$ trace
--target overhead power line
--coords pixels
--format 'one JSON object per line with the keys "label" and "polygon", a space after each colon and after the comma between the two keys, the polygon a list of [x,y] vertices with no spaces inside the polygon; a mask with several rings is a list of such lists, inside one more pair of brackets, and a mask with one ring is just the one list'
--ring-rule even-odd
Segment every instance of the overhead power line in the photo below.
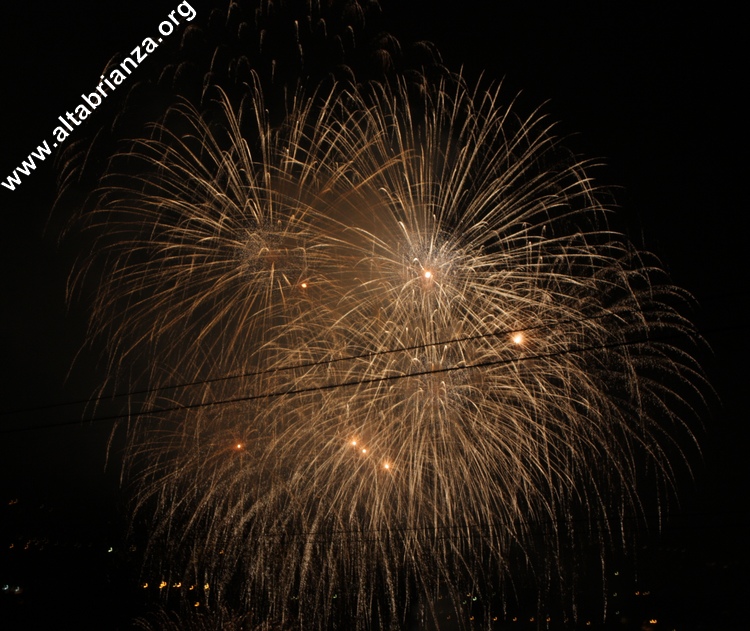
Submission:
{"label": "overhead power line", "polygon": [[[566,348],[547,353],[541,353],[441,368],[338,382],[323,385],[279,390],[265,393],[190,403],[95,417],[84,420],[80,419],[23,427],[9,428],[0,430],[0,434],[5,434],[106,422],[191,410],[270,399],[285,396],[292,396],[335,389],[389,382],[429,375],[440,374],[477,369],[561,356],[566,354],[583,353],[656,342],[662,342],[682,336],[677,334],[652,337],[601,344]],[[411,348],[421,348],[434,345],[430,344]],[[398,351],[410,350],[405,348]]]}
{"label": "overhead power line", "polygon": [[569,319],[522,328],[505,329],[489,333],[467,336],[440,341],[377,351],[372,351],[355,355],[300,363],[266,369],[153,387],[85,398],[1,411],[0,416],[12,416],[73,406],[95,404],[102,401],[111,401],[121,398],[154,394],[161,392],[260,376],[267,374],[283,372],[364,359],[439,346],[484,339],[509,336],[515,333],[525,333],[545,329],[612,317],[618,317],[630,314],[639,314],[644,312],[629,309],[624,309],[619,311],[603,313],[576,319]]}

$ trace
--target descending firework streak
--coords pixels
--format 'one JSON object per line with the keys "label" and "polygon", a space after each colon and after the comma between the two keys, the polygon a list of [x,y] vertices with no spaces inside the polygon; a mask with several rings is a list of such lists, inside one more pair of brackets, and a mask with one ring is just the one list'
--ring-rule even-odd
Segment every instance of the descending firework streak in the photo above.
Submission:
{"label": "descending firework streak", "polygon": [[659,495],[669,486],[691,414],[689,401],[701,384],[700,371],[685,348],[694,331],[678,310],[684,296],[665,282],[659,268],[607,227],[604,208],[584,165],[559,148],[543,116],[518,117],[497,88],[471,90],[461,78],[418,89],[396,83],[295,94],[282,125],[271,126],[258,83],[238,109],[222,94],[208,114],[186,104],[173,108],[152,134],[116,157],[85,223],[98,239],[82,275],[101,269],[91,327],[110,342],[112,374],[121,375],[134,365],[152,390],[145,408],[184,406],[182,410],[147,416],[130,425],[128,459],[140,514],[152,516],[151,557],[167,579],[207,586],[212,606],[238,606],[264,628],[398,628],[410,613],[432,620],[442,599],[456,607],[472,593],[474,614],[488,626],[502,610],[503,590],[523,571],[536,576],[544,591],[587,537],[602,548],[623,542],[623,520],[642,510],[640,482],[647,469]]}

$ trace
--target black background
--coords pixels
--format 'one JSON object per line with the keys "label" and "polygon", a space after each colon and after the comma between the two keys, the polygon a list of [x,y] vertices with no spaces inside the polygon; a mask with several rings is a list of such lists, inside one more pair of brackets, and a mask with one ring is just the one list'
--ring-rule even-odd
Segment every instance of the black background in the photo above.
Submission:
{"label": "black background", "polygon": [[[743,97],[747,60],[742,20],[726,2],[695,8],[632,3],[456,2],[383,1],[384,25],[403,42],[425,39],[436,43],[447,66],[464,69],[465,76],[503,83],[509,99],[520,93],[519,106],[529,113],[542,104],[568,146],[581,155],[602,160],[595,174],[600,183],[613,188],[619,207],[612,224],[659,257],[675,282],[693,294],[697,302],[696,318],[712,350],[704,362],[717,394],[703,418],[702,457],[694,458],[694,481],[685,476],[661,531],[650,534],[648,554],[655,556],[665,610],[679,629],[739,628],[748,586],[745,505],[748,496],[747,427],[744,399],[747,386],[746,183],[746,108]],[[66,308],[66,278],[78,249],[75,236],[58,245],[66,209],[50,212],[56,196],[56,168],[47,160],[13,192],[0,189],[2,356],[1,407],[3,411],[88,397],[102,380],[96,352],[80,351],[85,339],[86,298]],[[79,104],[81,92],[92,92],[107,60],[152,32],[177,1],[106,3],[70,0],[53,3],[15,3],[4,6],[0,28],[0,83],[2,87],[0,179],[4,179],[57,126],[57,116]],[[86,423],[35,430],[29,428],[80,418],[80,407],[0,416],[0,519],[0,563],[8,561],[1,551],[27,530],[86,546],[96,558],[125,537],[116,443],[105,467],[111,425]],[[87,595],[102,579],[72,566],[63,597],[55,591],[55,607],[73,597],[82,629]],[[117,104],[105,102],[70,138],[84,139],[114,116]],[[135,73],[156,76],[161,69],[159,49]],[[197,24],[207,18],[206,2],[194,2]],[[0,628],[13,599],[0,595]],[[28,591],[23,597],[44,607],[42,590],[34,601]],[[11,571],[0,564],[0,588]]]}

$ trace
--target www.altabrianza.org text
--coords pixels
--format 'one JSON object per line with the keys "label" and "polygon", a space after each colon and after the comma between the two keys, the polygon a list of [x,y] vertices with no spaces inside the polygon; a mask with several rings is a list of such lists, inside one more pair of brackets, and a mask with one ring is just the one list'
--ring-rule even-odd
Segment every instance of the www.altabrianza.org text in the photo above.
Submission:
{"label": "www.altabrianza.org text", "polygon": [[4,181],[0,181],[0,185],[13,192],[23,181],[21,176],[29,176],[37,168],[37,164],[46,160],[56,148],[63,144],[76,127],[80,126],[107,97],[114,92],[143,61],[157,48],[164,38],[172,34],[183,18],[188,22],[194,19],[196,11],[184,0],[158,26],[160,36],[155,39],[147,37],[131,51],[129,55],[115,68],[109,71],[107,75],[102,74],[98,85],[93,92],[81,95],[82,102],[74,108],[73,112],[68,111],[58,117],[59,124],[53,131],[54,140],[50,141],[46,139],[22,161]]}

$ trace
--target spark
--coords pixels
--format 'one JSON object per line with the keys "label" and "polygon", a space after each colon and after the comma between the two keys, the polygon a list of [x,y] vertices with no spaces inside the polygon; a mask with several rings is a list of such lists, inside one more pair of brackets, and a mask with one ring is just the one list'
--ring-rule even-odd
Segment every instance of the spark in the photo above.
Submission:
{"label": "spark", "polygon": [[[240,605],[281,627],[293,597],[306,605],[297,627],[331,629],[328,601],[334,592],[359,629],[371,628],[371,611],[404,611],[409,599],[429,602],[443,589],[455,603],[480,584],[510,585],[517,567],[566,582],[563,557],[588,546],[579,517],[599,534],[602,552],[616,543],[623,514],[640,513],[642,463],[657,480],[657,501],[672,482],[680,441],[691,440],[689,401],[703,388],[700,367],[684,347],[695,331],[680,311],[684,293],[665,282],[657,264],[610,229],[585,163],[575,162],[559,147],[543,117],[519,117],[497,89],[469,89],[464,80],[433,85],[425,81],[420,97],[403,85],[368,85],[293,100],[283,124],[271,126],[259,87],[239,112],[224,95],[209,118],[185,103],[171,110],[156,132],[113,160],[93,211],[83,214],[87,228],[98,236],[89,261],[78,270],[81,280],[102,268],[91,313],[91,334],[106,338],[113,381],[140,364],[153,394],[143,405],[157,408],[159,387],[178,382],[197,384],[171,394],[183,404],[220,399],[234,402],[145,418],[129,426],[128,468],[138,485],[134,513],[153,511],[152,551],[179,576],[197,572],[211,580],[213,603],[239,593]],[[534,332],[535,361],[516,361],[508,346],[527,343],[521,330]],[[299,278],[315,278],[315,305],[300,290]],[[398,476],[371,475],[379,467],[394,470],[379,454],[393,455]],[[229,443],[253,458],[218,458]],[[347,441],[369,459],[341,452]],[[250,374],[244,379],[218,380],[227,374]],[[289,395],[239,400],[271,392]],[[366,449],[350,436],[366,436]]]}

